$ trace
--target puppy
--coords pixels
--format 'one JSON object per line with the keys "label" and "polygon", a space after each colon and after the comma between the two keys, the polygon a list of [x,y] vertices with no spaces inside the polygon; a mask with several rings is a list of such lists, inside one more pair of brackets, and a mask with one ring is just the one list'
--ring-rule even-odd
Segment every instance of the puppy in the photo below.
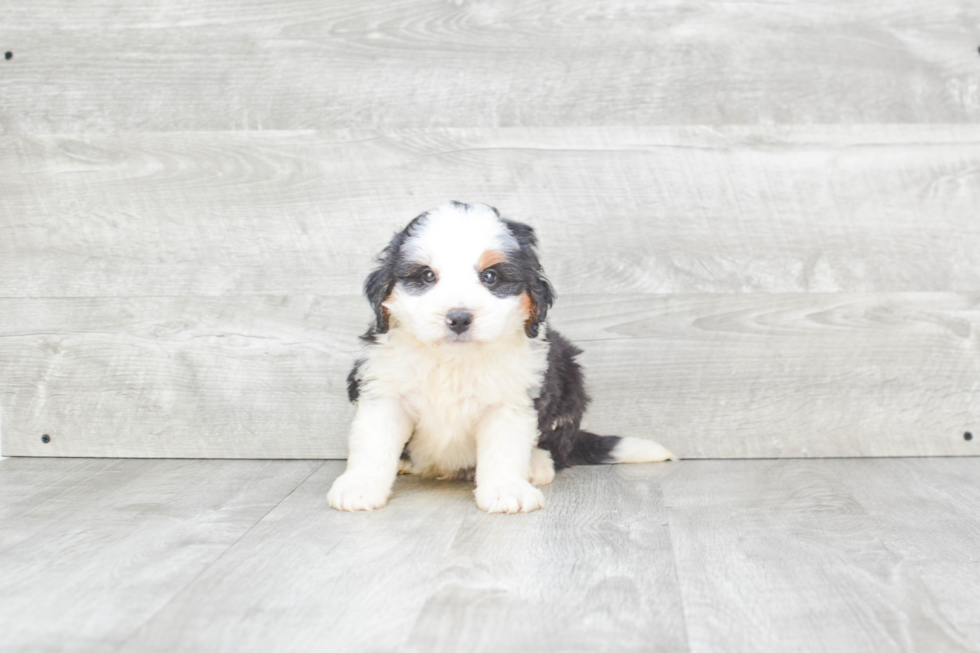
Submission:
{"label": "puppy", "polygon": [[544,507],[543,495],[537,487],[552,482],[556,470],[579,464],[662,461],[675,458],[667,449],[650,440],[595,435],[578,428],[589,399],[576,355],[582,352],[544,323],[555,296],[535,253],[536,237],[530,226],[503,219],[492,206],[453,202],[419,215],[394,237],[378,258],[379,267],[369,275],[363,287],[376,317],[364,337],[366,351],[348,376],[348,395],[357,408],[350,432],[348,466],[328,492],[328,505],[340,510],[370,510],[385,506],[399,471],[440,478],[465,478],[475,470],[475,496],[478,507],[489,512],[529,512]]}

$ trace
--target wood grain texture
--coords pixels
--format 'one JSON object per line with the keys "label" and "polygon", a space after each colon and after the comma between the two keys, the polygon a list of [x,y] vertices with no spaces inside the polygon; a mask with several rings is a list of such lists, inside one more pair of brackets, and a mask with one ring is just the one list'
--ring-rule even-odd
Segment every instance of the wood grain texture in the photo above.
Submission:
{"label": "wood grain texture", "polygon": [[906,126],[514,129],[377,132],[278,132],[0,137],[0,297],[271,294],[357,294],[376,254],[415,214],[453,198],[495,204],[507,216],[533,225],[539,231],[543,264],[560,293],[835,292],[971,291],[980,287],[980,176],[980,125]]}
{"label": "wood grain texture", "polygon": [[[346,431],[353,413],[347,402],[345,380],[357,350],[357,337],[367,326],[369,310],[363,300],[315,297],[191,298],[178,297],[51,300],[1,300],[4,328],[0,343],[0,392],[2,397],[4,450],[5,455],[250,458],[318,458],[346,456]],[[41,438],[45,433],[52,439],[46,445]],[[348,311],[362,319],[347,319]]]}
{"label": "wood grain texture", "polygon": [[526,520],[501,520],[478,511],[468,511],[437,576],[438,589],[429,596],[409,636],[409,650],[450,652],[462,650],[485,651],[676,651],[686,649],[686,631],[661,488],[675,466],[665,465],[580,467],[561,472],[548,490],[546,509]]}
{"label": "wood grain texture", "polygon": [[976,54],[980,9],[968,0],[764,4],[733,2],[695,4],[653,3],[640,0],[510,3],[371,0],[210,3],[182,1],[136,6],[115,0],[84,3],[48,0],[29,3],[5,2],[0,46],[16,53],[11,61],[0,61],[1,128],[8,133],[60,133],[134,131],[217,131],[233,129],[378,128],[468,126],[575,126],[616,124],[931,123],[980,120],[980,77]]}
{"label": "wood grain texture", "polygon": [[[949,601],[942,589],[934,593],[921,579],[922,568],[892,551],[877,530],[875,520],[834,473],[840,461],[763,461],[737,464],[723,461],[682,465],[663,488],[692,652],[786,650],[813,651],[976,651],[976,644],[964,637],[960,624],[945,616],[942,606]],[[886,501],[900,511],[906,495],[917,493],[905,481],[892,485]],[[848,468],[873,477],[877,469],[893,467],[894,461],[867,461],[867,465]],[[931,560],[941,560],[952,551],[944,543],[931,553]],[[973,585],[970,598],[975,602],[980,591]],[[946,483],[947,488],[960,488],[962,481]],[[976,526],[976,516],[971,514],[972,529]],[[976,460],[969,465],[976,472]]]}
{"label": "wood grain texture", "polygon": [[0,466],[0,486],[15,493],[0,495],[4,516],[0,554],[0,649],[12,653],[44,651],[113,651],[169,602],[323,463],[312,461],[88,461],[5,459]]}
{"label": "wood grain texture", "polygon": [[[0,474],[0,494],[3,498],[0,508],[0,553],[61,521],[66,513],[82,505],[93,503],[106,494],[130,482],[145,469],[140,465],[118,465],[111,459],[67,458],[52,464],[40,459],[24,459],[4,465]],[[102,478],[101,482],[93,483],[92,478]]]}
{"label": "wood grain texture", "polygon": [[[594,400],[583,425],[597,432],[653,438],[684,458],[978,455],[978,440],[964,441],[963,432],[980,433],[980,298],[975,294],[937,293],[846,294],[795,294],[566,296],[550,313],[550,324],[581,346],[588,385]],[[346,400],[345,378],[361,347],[356,338],[371,318],[363,298],[305,297],[2,299],[0,303],[0,407],[3,411],[4,455],[176,457],[345,457],[347,428],[353,413]]]}
{"label": "wood grain texture", "polygon": [[623,478],[614,468],[574,470],[545,489],[549,508],[531,515],[488,515],[477,511],[472,495],[472,484],[428,481],[400,476],[390,505],[378,513],[344,514],[324,508],[324,496],[342,464],[328,462],[128,643],[120,651],[239,651],[302,650],[507,651],[685,650],[684,622],[657,480],[669,471],[665,465],[640,477]]}
{"label": "wood grain texture", "polygon": [[958,641],[968,650],[980,650],[980,616],[974,608],[980,598],[980,525],[976,517],[980,512],[980,487],[977,483],[977,461],[964,459],[943,459],[933,460],[908,459],[892,461],[886,466],[876,466],[874,461],[841,461],[834,469],[835,474],[872,517],[881,542],[909,568],[914,568],[931,595],[937,598],[940,618],[954,625]]}
{"label": "wood grain texture", "polygon": [[170,606],[145,625],[118,651],[227,651],[316,650],[379,651],[396,650],[415,621],[460,528],[462,515],[476,510],[471,484],[422,482],[415,478],[400,478],[387,509],[376,512],[344,513],[327,508],[325,496],[334,479],[344,470],[343,462],[328,461],[248,534],[239,546],[230,548],[218,563],[199,577]]}
{"label": "wood grain texture", "polygon": [[571,298],[555,313],[553,323],[580,344],[594,401],[582,426],[596,431],[652,437],[685,458],[978,455],[980,450],[962,434],[977,430],[980,405],[980,296],[942,293],[879,294],[808,294]]}
{"label": "wood grain texture", "polygon": [[744,461],[684,461],[672,464],[579,467],[561,472],[547,489],[546,510],[526,515],[486,515],[475,508],[471,484],[398,477],[391,503],[380,512],[351,514],[327,509],[324,495],[344,464],[300,462],[7,459],[0,461],[0,647],[13,653],[44,651],[433,651],[734,651],[862,652],[867,651],[980,651],[976,616],[980,497],[980,458]]}

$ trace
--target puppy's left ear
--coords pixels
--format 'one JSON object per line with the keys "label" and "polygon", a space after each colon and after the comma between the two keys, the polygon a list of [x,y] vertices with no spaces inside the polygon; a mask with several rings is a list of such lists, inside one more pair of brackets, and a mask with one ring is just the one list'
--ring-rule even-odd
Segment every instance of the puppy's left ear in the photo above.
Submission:
{"label": "puppy's left ear", "polygon": [[528,337],[534,338],[538,336],[540,324],[545,320],[548,310],[553,304],[555,297],[554,290],[545,275],[536,253],[537,238],[532,227],[525,224],[502,219],[518,242],[519,248],[514,257],[515,261],[521,269],[527,285],[526,291],[531,301],[530,314],[525,324],[525,332]]}
{"label": "puppy's left ear", "polygon": [[547,313],[554,301],[554,292],[550,283],[545,277],[538,264],[538,273],[531,278],[528,283],[528,293],[531,299],[531,315],[525,323],[525,333],[530,338],[537,338],[540,324],[544,322]]}

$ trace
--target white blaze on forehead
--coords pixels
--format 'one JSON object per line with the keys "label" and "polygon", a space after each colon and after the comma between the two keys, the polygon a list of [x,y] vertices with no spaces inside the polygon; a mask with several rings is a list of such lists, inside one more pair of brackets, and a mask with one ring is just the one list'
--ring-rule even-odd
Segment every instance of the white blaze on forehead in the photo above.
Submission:
{"label": "white blaze on forehead", "polygon": [[474,204],[467,207],[451,204],[447,204],[429,211],[419,230],[404,246],[405,253],[411,260],[429,265],[439,272],[461,271],[465,268],[474,269],[482,254],[489,250],[511,251],[518,248],[518,243],[511,232],[490,207],[480,204]]}
{"label": "white blaze on forehead", "polygon": [[466,342],[490,343],[506,336],[524,336],[525,311],[521,309],[521,298],[516,295],[498,296],[482,283],[479,273],[480,266],[500,257],[494,254],[484,257],[487,252],[509,253],[520,248],[517,240],[493,209],[485,205],[466,205],[448,204],[429,211],[413,228],[413,233],[403,245],[399,255],[409,270],[417,266],[429,266],[436,272],[436,280],[416,289],[399,283],[384,304],[399,329],[428,344],[457,340],[457,334],[447,326],[447,314],[455,308],[471,312],[472,324],[465,334]]}

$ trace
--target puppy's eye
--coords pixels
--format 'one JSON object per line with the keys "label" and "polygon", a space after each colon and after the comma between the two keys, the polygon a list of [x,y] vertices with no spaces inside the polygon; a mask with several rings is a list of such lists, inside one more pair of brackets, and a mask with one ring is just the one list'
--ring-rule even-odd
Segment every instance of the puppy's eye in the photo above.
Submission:
{"label": "puppy's eye", "polygon": [[430,269],[426,269],[421,275],[422,281],[428,284],[433,284],[436,280],[436,274]]}
{"label": "puppy's eye", "polygon": [[498,277],[497,273],[492,270],[486,270],[481,274],[481,278],[482,282],[488,285],[492,285],[497,282]]}

